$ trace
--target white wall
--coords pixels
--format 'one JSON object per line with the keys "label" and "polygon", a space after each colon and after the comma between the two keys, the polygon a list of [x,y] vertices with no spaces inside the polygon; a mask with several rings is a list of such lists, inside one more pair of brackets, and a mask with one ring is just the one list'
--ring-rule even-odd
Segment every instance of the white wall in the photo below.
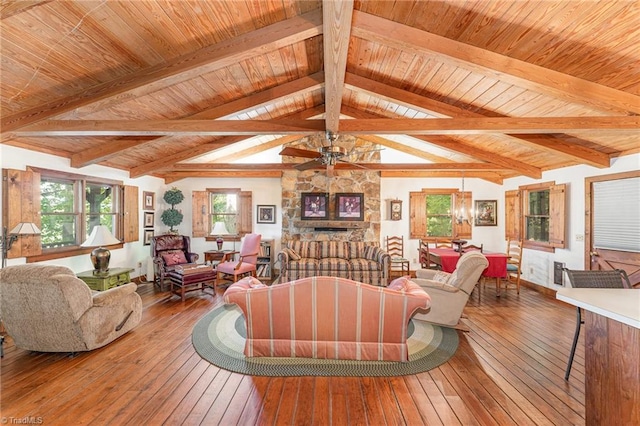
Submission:
{"label": "white wall", "polygon": [[[538,180],[522,177],[506,180],[502,186],[475,178],[465,178],[465,190],[472,191],[474,200],[498,200],[498,227],[479,227],[473,226],[471,242],[478,244],[483,243],[486,250],[504,252],[506,244],[504,233],[504,191],[516,189],[521,185],[552,181],[568,184],[567,213],[567,249],[556,249],[555,253],[550,253],[525,249],[523,255],[523,279],[547,287],[556,289],[560,287],[553,284],[553,261],[563,262],[567,268],[583,269],[585,264],[584,249],[585,219],[584,180],[588,177],[631,171],[640,169],[640,154],[634,154],[613,160],[611,168],[603,169],[582,165],[543,172],[542,178]],[[409,191],[419,191],[423,188],[461,188],[461,179],[401,178],[388,178],[381,181],[381,245],[386,235],[405,235],[405,255],[411,262],[411,269],[419,268],[418,259],[418,240],[410,240],[406,243],[409,233]],[[403,201],[403,213],[401,221],[390,221],[388,201],[397,198]]]}
{"label": "white wall", "polygon": [[[257,205],[276,205],[276,224],[254,224],[254,230],[266,239],[274,238],[276,251],[280,248],[282,187],[278,178],[189,178],[167,186],[159,179],[148,176],[129,180],[127,172],[99,166],[90,166],[79,169],[71,168],[66,158],[32,152],[0,144],[0,163],[2,168],[26,169],[26,165],[121,180],[126,184],[138,186],[140,193],[140,242],[125,244],[123,249],[113,250],[111,265],[135,267],[139,260],[145,263],[142,269],[144,273],[149,255],[149,247],[142,244],[143,227],[142,218],[142,191],[156,192],[156,234],[164,233],[168,228],[160,222],[160,213],[170,207],[162,199],[165,190],[175,186],[182,189],[186,201],[175,207],[181,210],[185,217],[183,223],[177,227],[180,233],[191,235],[191,191],[209,188],[237,188],[252,191],[254,218]],[[473,227],[472,243],[482,243],[488,251],[504,251],[504,192],[526,184],[551,181],[568,184],[567,223],[568,247],[554,253],[526,250],[523,256],[524,279],[539,285],[556,288],[552,283],[554,261],[564,262],[567,267],[580,269],[584,268],[584,242],[579,240],[584,234],[584,179],[588,177],[636,170],[640,169],[640,153],[615,159],[609,169],[600,169],[588,166],[569,167],[543,173],[542,179],[519,178],[509,179],[501,186],[476,178],[465,178],[465,190],[472,191],[474,200],[498,200],[498,227]],[[412,270],[419,267],[417,256],[418,240],[409,240],[409,191],[419,191],[423,188],[461,188],[461,179],[443,178],[383,178],[381,182],[381,245],[386,235],[406,235],[405,257],[410,258]],[[47,262],[69,266],[76,272],[92,269],[88,254]],[[402,221],[391,221],[389,217],[389,200],[397,198],[403,201]],[[215,247],[213,242],[206,242],[204,238],[193,238],[192,250],[200,254]],[[25,263],[25,258],[8,260],[8,264]],[[225,248],[233,248],[233,242],[225,242]]]}

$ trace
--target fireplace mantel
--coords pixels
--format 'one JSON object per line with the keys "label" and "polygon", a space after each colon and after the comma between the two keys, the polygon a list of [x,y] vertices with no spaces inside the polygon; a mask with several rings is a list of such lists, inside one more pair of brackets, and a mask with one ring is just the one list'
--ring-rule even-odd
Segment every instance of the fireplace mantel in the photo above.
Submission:
{"label": "fireplace mantel", "polygon": [[365,229],[370,227],[369,222],[361,221],[349,221],[327,220],[300,220],[298,221],[294,221],[294,226],[297,228],[314,228],[315,230],[336,231],[343,231],[357,229]]}

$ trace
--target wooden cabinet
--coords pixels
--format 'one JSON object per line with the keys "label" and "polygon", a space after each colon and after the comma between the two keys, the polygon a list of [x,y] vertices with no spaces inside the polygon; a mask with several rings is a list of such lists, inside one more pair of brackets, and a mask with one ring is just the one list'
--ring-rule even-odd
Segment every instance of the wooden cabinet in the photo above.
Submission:
{"label": "wooden cabinet", "polygon": [[81,272],[75,275],[82,280],[93,290],[104,291],[130,282],[130,272],[134,270],[131,268],[110,268],[105,275],[94,275],[93,270]]}
{"label": "wooden cabinet", "polygon": [[274,240],[270,239],[266,239],[261,241],[259,253],[257,263],[257,267],[256,271],[258,279],[268,284],[270,284],[273,280],[274,270],[273,272],[274,258],[273,260],[274,252]]}

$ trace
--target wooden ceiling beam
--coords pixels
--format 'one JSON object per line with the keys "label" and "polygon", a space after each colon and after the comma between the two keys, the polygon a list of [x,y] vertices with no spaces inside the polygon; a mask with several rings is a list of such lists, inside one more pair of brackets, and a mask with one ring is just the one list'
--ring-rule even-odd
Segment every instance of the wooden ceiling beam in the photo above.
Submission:
{"label": "wooden ceiling beam", "polygon": [[325,127],[327,132],[337,134],[339,130],[340,113],[343,93],[351,26],[351,21],[354,5],[353,0],[344,0],[340,1],[330,0],[324,0],[322,4],[323,18],[323,43],[325,83]]}
{"label": "wooden ceiling beam", "polygon": [[255,55],[266,51],[270,51],[302,41],[322,33],[322,16],[319,10],[314,11],[267,26],[184,55],[167,62],[130,74],[118,79],[100,84],[84,91],[62,99],[57,99],[40,106],[2,117],[1,124],[4,133],[90,104],[94,104],[97,110],[113,105],[101,102],[117,97],[113,102],[119,103],[186,81],[199,75],[229,66],[250,58]]}
{"label": "wooden ceiling beam", "polygon": [[[503,117],[428,119],[391,119],[387,118],[342,120],[340,132],[352,134],[372,134],[443,135],[509,133],[517,134],[589,132],[597,132],[608,134],[636,132],[640,125],[640,116],[583,116],[579,117]],[[307,134],[325,131],[323,120],[281,119],[267,120],[122,120],[53,120],[36,123],[14,132],[17,136],[154,136],[169,135],[200,136],[279,134]]]}
{"label": "wooden ceiling beam", "polygon": [[[450,171],[381,171],[380,176],[384,178],[445,178],[460,177],[460,172]],[[494,172],[465,172],[465,178],[479,178],[501,185],[506,177]]]}
{"label": "wooden ceiling beam", "polygon": [[150,143],[149,139],[132,141],[129,137],[124,139],[112,141],[77,153],[72,155],[70,161],[70,167],[79,168],[109,160],[112,157],[123,154],[125,150]]}
{"label": "wooden ceiling beam", "polygon": [[403,50],[404,52],[421,55],[434,53],[445,56],[456,65],[487,75],[499,80],[572,102],[586,105],[616,114],[640,114],[640,97],[636,95],[536,65],[444,37],[363,12],[354,11],[352,34],[357,37]]}
{"label": "wooden ceiling beam", "polygon": [[[363,92],[369,95],[435,116],[440,118],[483,117],[485,116],[398,88],[353,74],[348,73],[345,78],[346,87],[352,90]],[[610,156],[606,154],[579,144],[585,142],[577,138],[573,138],[576,144],[562,141],[555,135],[521,135],[507,134],[512,138],[516,139],[518,143],[522,143],[551,152],[559,152],[581,162],[601,168],[610,166]]]}
{"label": "wooden ceiling beam", "polygon": [[[168,168],[174,164],[192,158],[197,157],[227,146],[246,140],[247,136],[229,136],[218,140],[214,142],[207,143],[194,148],[187,149],[169,156],[164,156],[158,160],[132,168],[129,172],[131,178],[134,178]],[[291,115],[299,119],[303,119],[316,116],[324,112],[324,106],[313,108]],[[299,136],[286,138],[287,141],[297,139]]]}
{"label": "wooden ceiling beam", "polygon": [[[272,88],[211,108],[189,116],[192,119],[214,119],[246,112],[277,101],[282,100],[290,96],[304,94],[322,87],[324,80],[323,74],[319,72]],[[72,167],[81,167],[107,160],[112,156],[124,154],[124,150],[131,148],[140,144],[114,144],[107,147],[97,147],[86,150],[72,156],[71,163]],[[154,143],[168,142],[173,139],[178,142],[175,136],[163,136],[150,140]],[[216,145],[218,141],[210,141]],[[149,141],[139,143],[151,143]]]}
{"label": "wooden ceiling beam", "polygon": [[[502,171],[506,170],[502,167],[486,163],[374,163],[359,163],[339,162],[335,164],[335,169],[350,170],[359,170],[366,169],[372,171],[432,171],[436,170],[451,171]],[[300,163],[263,163],[259,164],[237,163],[177,163],[172,166],[172,171],[198,171],[221,170],[235,171],[256,170],[262,171],[267,170],[277,170],[282,171],[295,169]],[[326,166],[319,162],[315,169],[325,169]]]}

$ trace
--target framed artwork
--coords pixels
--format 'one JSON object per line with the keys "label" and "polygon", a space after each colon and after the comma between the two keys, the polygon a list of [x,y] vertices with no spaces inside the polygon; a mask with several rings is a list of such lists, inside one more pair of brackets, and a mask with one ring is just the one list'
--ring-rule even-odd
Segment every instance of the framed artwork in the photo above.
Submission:
{"label": "framed artwork", "polygon": [[144,245],[150,245],[151,240],[154,235],[154,230],[152,229],[145,229],[144,231],[144,235],[143,239]]}
{"label": "framed artwork", "polygon": [[267,223],[272,224],[276,223],[275,213],[276,211],[276,205],[257,205],[257,223]]}
{"label": "framed artwork", "polygon": [[349,220],[360,221],[364,220],[364,204],[363,193],[336,193],[335,204],[336,219],[341,220]]}
{"label": "framed artwork", "polygon": [[474,205],[475,220],[474,223],[477,226],[497,226],[497,200],[475,200]]}
{"label": "framed artwork", "polygon": [[154,210],[155,206],[155,193],[151,192],[144,191],[143,194],[143,209],[146,210]]}
{"label": "framed artwork", "polygon": [[328,197],[327,193],[301,193],[301,219],[306,220],[323,220],[328,219]]}
{"label": "framed artwork", "polygon": [[390,202],[391,220],[398,221],[396,220],[401,220],[402,216],[402,201],[400,200],[391,200]]}
{"label": "framed artwork", "polygon": [[155,226],[154,225],[154,212],[144,212],[144,227],[146,228]]}

